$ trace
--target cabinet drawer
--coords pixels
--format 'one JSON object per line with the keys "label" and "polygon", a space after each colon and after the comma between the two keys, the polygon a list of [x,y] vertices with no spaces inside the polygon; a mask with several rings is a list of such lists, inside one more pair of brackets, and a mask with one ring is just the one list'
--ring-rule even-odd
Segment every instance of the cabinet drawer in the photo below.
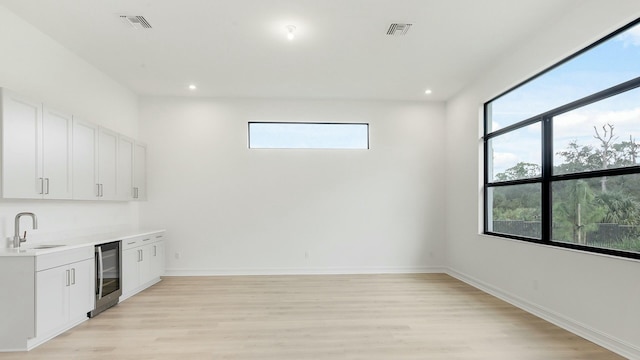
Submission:
{"label": "cabinet drawer", "polygon": [[122,240],[122,250],[126,250],[153,243],[164,240],[164,232],[160,232],[158,233],[154,233],[142,236],[135,237],[128,239]]}
{"label": "cabinet drawer", "polygon": [[149,235],[140,237],[140,244],[143,245],[147,245],[151,243],[155,242],[158,240],[152,234]]}
{"label": "cabinet drawer", "polygon": [[138,237],[133,237],[135,238],[131,238],[122,240],[122,249],[123,251],[129,249],[137,247],[142,245],[142,238]]}
{"label": "cabinet drawer", "polygon": [[84,246],[84,247],[61,251],[56,252],[49,254],[45,254],[36,256],[36,271],[40,271],[72,263],[94,258],[94,246]]}

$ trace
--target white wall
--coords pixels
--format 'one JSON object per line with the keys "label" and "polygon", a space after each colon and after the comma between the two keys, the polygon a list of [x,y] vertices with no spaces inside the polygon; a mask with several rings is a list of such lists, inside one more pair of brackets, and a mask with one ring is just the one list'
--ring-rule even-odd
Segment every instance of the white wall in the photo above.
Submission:
{"label": "white wall", "polygon": [[[146,226],[162,226],[168,230],[167,269],[169,274],[205,274],[326,273],[424,271],[443,265],[444,180],[441,176],[444,164],[442,157],[444,104],[404,102],[379,102],[189,99],[152,97],[141,99],[141,133],[148,144],[149,201],[141,205],[141,223]],[[260,150],[247,148],[247,123],[251,120],[341,122],[370,122],[370,150]]]}
{"label": "white wall", "polygon": [[[80,116],[84,119],[133,137],[138,135],[138,111],[137,96],[108,77],[0,5],[0,86],[41,101],[52,107]],[[13,235],[15,213],[22,211],[34,211],[39,217],[39,230],[28,233],[28,241],[39,242],[78,232],[82,233],[112,226],[137,226],[138,211],[137,204],[59,201],[0,200],[0,237],[6,238]],[[26,218],[24,228],[31,229]],[[7,242],[1,241],[0,246],[5,246]]]}
{"label": "white wall", "polygon": [[[509,54],[483,77],[450,102],[445,111],[442,104],[387,102],[230,100],[147,98],[141,102],[141,136],[149,145],[149,202],[141,204],[141,221],[144,225],[164,227],[169,231],[167,269],[173,274],[360,272],[429,271],[447,264],[455,275],[631,357],[640,358],[640,263],[479,235],[481,218],[480,107],[483,102],[640,15],[638,0],[592,1],[566,15],[565,21],[541,25],[541,32]],[[0,6],[0,85],[130,136],[138,136],[138,103],[135,95]],[[370,122],[371,126],[371,151],[248,150],[246,144],[247,120]],[[12,236],[14,213],[32,210],[39,215],[40,229],[32,234],[29,241],[42,241],[71,231],[138,224],[138,204],[59,201],[36,201],[0,200],[0,235]]]}
{"label": "white wall", "polygon": [[531,38],[523,40],[522,47],[509,53],[480,79],[447,104],[446,139],[447,186],[446,245],[448,265],[453,275],[457,276],[610,348],[632,358],[640,358],[640,262],[572,251],[481,235],[482,203],[481,107],[484,102],[607,34],[640,16],[640,3],[636,0],[589,1],[557,23],[541,25],[540,32]]}

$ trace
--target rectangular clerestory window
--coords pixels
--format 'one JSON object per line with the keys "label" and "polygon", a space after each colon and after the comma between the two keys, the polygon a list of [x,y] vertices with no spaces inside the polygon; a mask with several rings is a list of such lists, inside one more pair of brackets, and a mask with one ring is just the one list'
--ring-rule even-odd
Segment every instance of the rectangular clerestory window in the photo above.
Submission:
{"label": "rectangular clerestory window", "polygon": [[249,148],[256,149],[369,149],[369,125],[365,123],[319,123],[287,122],[249,122]]}

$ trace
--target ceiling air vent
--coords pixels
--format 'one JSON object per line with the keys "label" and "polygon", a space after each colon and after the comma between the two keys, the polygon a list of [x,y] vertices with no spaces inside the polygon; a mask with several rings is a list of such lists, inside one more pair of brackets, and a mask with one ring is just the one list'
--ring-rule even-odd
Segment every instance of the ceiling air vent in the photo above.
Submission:
{"label": "ceiling air vent", "polygon": [[394,23],[389,26],[387,33],[387,35],[397,36],[401,36],[405,35],[408,31],[412,24],[400,23]]}
{"label": "ceiling air vent", "polygon": [[135,29],[151,29],[152,27],[148,21],[142,16],[141,16],[120,15],[120,19],[126,24],[130,26]]}

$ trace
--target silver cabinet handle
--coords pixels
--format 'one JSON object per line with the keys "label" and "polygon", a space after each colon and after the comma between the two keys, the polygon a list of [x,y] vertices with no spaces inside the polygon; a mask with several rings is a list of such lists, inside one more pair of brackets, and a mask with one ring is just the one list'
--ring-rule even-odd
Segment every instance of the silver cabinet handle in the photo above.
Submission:
{"label": "silver cabinet handle", "polygon": [[104,196],[103,189],[103,184],[100,184],[100,197],[103,197]]}
{"label": "silver cabinet handle", "polygon": [[41,177],[37,179],[40,181],[40,185],[39,187],[40,189],[39,194],[43,194],[44,192],[44,179]]}
{"label": "silver cabinet handle", "polygon": [[102,253],[102,248],[99,246],[97,246],[96,249],[98,253],[98,270],[99,276],[98,299],[101,299],[103,294],[104,276],[103,258]]}
{"label": "silver cabinet handle", "polygon": [[164,236],[162,235],[156,235],[155,238],[161,238]]}
{"label": "silver cabinet handle", "polygon": [[141,250],[138,250],[138,262],[141,262],[142,260],[142,254]]}
{"label": "silver cabinet handle", "polygon": [[127,245],[131,245],[137,243],[134,241],[132,242],[128,242]]}
{"label": "silver cabinet handle", "polygon": [[140,260],[141,262],[144,261],[143,256],[143,250],[140,250]]}
{"label": "silver cabinet handle", "polygon": [[75,278],[75,268],[72,268],[71,271],[71,285],[74,285],[76,283]]}
{"label": "silver cabinet handle", "polygon": [[152,239],[149,238],[145,238],[147,239],[143,239],[143,241],[148,241]]}
{"label": "silver cabinet handle", "polygon": [[49,178],[45,178],[46,185],[46,189],[45,194],[49,194]]}
{"label": "silver cabinet handle", "polygon": [[70,286],[70,270],[66,270],[66,286]]}
{"label": "silver cabinet handle", "polygon": [[96,184],[96,188],[97,194],[96,192],[96,197],[100,197],[100,184],[98,184],[100,183]]}
{"label": "silver cabinet handle", "polygon": [[158,246],[154,245],[154,257],[158,256],[157,255],[157,247]]}

